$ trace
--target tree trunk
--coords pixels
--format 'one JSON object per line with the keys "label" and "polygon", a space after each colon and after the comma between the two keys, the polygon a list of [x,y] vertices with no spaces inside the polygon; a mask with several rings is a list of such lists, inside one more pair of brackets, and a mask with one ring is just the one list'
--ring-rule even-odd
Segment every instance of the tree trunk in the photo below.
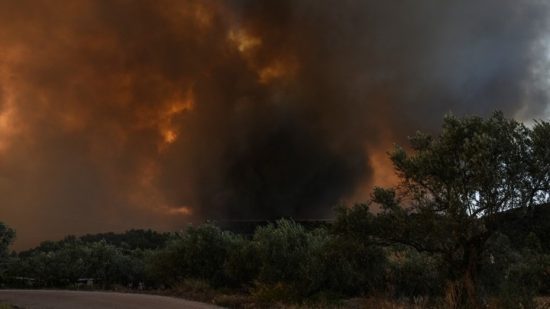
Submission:
{"label": "tree trunk", "polygon": [[448,284],[445,294],[446,305],[448,308],[461,309],[475,309],[482,308],[478,293],[477,292],[477,283],[478,265],[481,249],[478,242],[474,241],[469,241],[463,248],[463,254],[461,260],[457,261],[452,258],[453,253],[449,256],[450,266],[450,278],[454,278]]}
{"label": "tree trunk", "polygon": [[465,248],[463,264],[464,268],[464,274],[462,278],[461,286],[463,290],[461,300],[461,305],[466,308],[470,308],[474,309],[481,308],[479,297],[477,291],[477,276],[478,268],[479,252],[478,248],[475,243],[471,243]]}

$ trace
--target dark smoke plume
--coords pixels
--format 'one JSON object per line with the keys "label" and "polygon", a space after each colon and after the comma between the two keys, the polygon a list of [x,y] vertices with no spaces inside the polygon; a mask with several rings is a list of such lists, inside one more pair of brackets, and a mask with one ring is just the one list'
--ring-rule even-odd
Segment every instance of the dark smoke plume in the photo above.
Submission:
{"label": "dark smoke plume", "polygon": [[444,113],[485,115],[497,109],[521,120],[546,117],[548,106],[549,5],[542,0],[506,0],[304,1],[286,0],[260,1],[123,1],[4,1],[0,1],[0,219],[17,228],[21,247],[66,234],[144,227],[173,229],[190,220],[219,219],[271,219],[283,216],[318,218],[329,216],[332,205],[364,199],[373,184],[388,184],[394,180],[384,152],[417,129],[436,130]]}

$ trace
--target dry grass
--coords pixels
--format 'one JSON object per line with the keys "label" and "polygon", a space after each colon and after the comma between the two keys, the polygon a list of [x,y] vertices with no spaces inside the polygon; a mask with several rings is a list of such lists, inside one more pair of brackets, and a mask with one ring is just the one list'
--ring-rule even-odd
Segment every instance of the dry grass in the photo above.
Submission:
{"label": "dry grass", "polygon": [[537,297],[535,300],[537,304],[537,308],[540,309],[550,309],[550,297]]}
{"label": "dry grass", "polygon": [[[444,298],[440,299],[435,303],[427,298],[420,297],[411,299],[396,300],[382,297],[355,298],[337,301],[310,301],[300,304],[275,299],[265,300],[246,293],[216,291],[216,290],[203,291],[192,290],[187,286],[182,288],[181,286],[177,293],[173,290],[166,294],[210,303],[228,308],[244,308],[249,309],[270,308],[277,309],[281,308],[300,309],[334,308],[343,309],[362,309],[366,308],[387,309],[423,309],[427,308],[440,309],[456,308],[456,304],[452,304],[452,299]],[[550,309],[550,297],[536,297],[537,309]],[[498,300],[489,301],[486,308],[491,309],[499,309]]]}
{"label": "dry grass", "polygon": [[[453,304],[448,303],[449,299],[444,299],[442,304],[437,305],[431,304],[427,299],[419,298],[408,301],[400,301],[379,297],[372,297],[368,298],[357,298],[344,301],[342,306],[338,308],[353,309],[365,308],[396,309],[411,309],[434,308],[452,308]],[[535,300],[537,309],[550,309],[550,297],[537,297]],[[489,309],[499,309],[498,301],[490,301],[487,307]]]}
{"label": "dry grass", "polygon": [[[341,300],[326,298],[312,299],[299,304],[283,297],[287,290],[279,286],[269,288],[265,287],[248,291],[243,291],[211,288],[207,282],[199,280],[186,280],[173,289],[153,291],[146,291],[150,293],[179,297],[209,303],[228,308],[243,308],[247,309],[272,308],[308,309],[327,308],[350,309],[377,308],[375,309],[417,309],[430,308],[439,309],[456,308],[457,297],[450,286],[445,296],[436,301],[431,301],[427,298],[417,297],[419,298],[397,300],[388,298],[384,296],[373,296],[365,298],[356,298]],[[550,297],[536,297],[537,309],[550,309]],[[497,299],[488,301],[487,309],[496,309],[500,307]],[[0,305],[0,309],[17,309],[14,307],[4,307]]]}

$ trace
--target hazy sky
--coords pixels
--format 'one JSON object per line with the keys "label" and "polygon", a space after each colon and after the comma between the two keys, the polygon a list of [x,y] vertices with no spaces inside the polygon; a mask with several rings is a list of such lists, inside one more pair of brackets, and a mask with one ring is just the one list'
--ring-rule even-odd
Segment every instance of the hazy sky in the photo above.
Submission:
{"label": "hazy sky", "polygon": [[395,141],[402,143],[417,129],[431,131],[438,128],[444,113],[487,115],[497,109],[520,120],[548,119],[550,7],[544,0],[459,0],[349,1],[344,0],[202,1],[103,1],[71,0],[48,1],[0,0],[0,220],[18,230],[17,248],[24,248],[46,239],[59,239],[65,235],[149,227],[165,230],[179,229],[188,222],[209,219],[259,219],[292,216],[303,218],[327,217],[333,204],[365,200],[373,184],[388,185],[394,180],[385,153]]}

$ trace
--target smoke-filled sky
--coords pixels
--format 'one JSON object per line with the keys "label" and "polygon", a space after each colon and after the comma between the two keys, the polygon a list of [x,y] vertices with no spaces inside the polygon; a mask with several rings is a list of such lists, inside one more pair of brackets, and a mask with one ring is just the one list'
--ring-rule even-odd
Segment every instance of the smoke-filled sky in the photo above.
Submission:
{"label": "smoke-filled sky", "polygon": [[54,1],[0,0],[0,219],[18,231],[17,248],[25,248],[45,239],[58,239],[65,235],[137,228],[178,229],[188,222],[204,220],[271,219],[278,217],[321,218],[329,216],[332,205],[364,200],[373,184],[389,185],[395,180],[385,153],[395,141],[401,143],[416,130],[436,130],[444,113],[487,115],[497,109],[520,120],[547,119],[549,110],[550,6],[545,0],[404,0],[400,1],[296,0],[184,1],[64,0]]}

